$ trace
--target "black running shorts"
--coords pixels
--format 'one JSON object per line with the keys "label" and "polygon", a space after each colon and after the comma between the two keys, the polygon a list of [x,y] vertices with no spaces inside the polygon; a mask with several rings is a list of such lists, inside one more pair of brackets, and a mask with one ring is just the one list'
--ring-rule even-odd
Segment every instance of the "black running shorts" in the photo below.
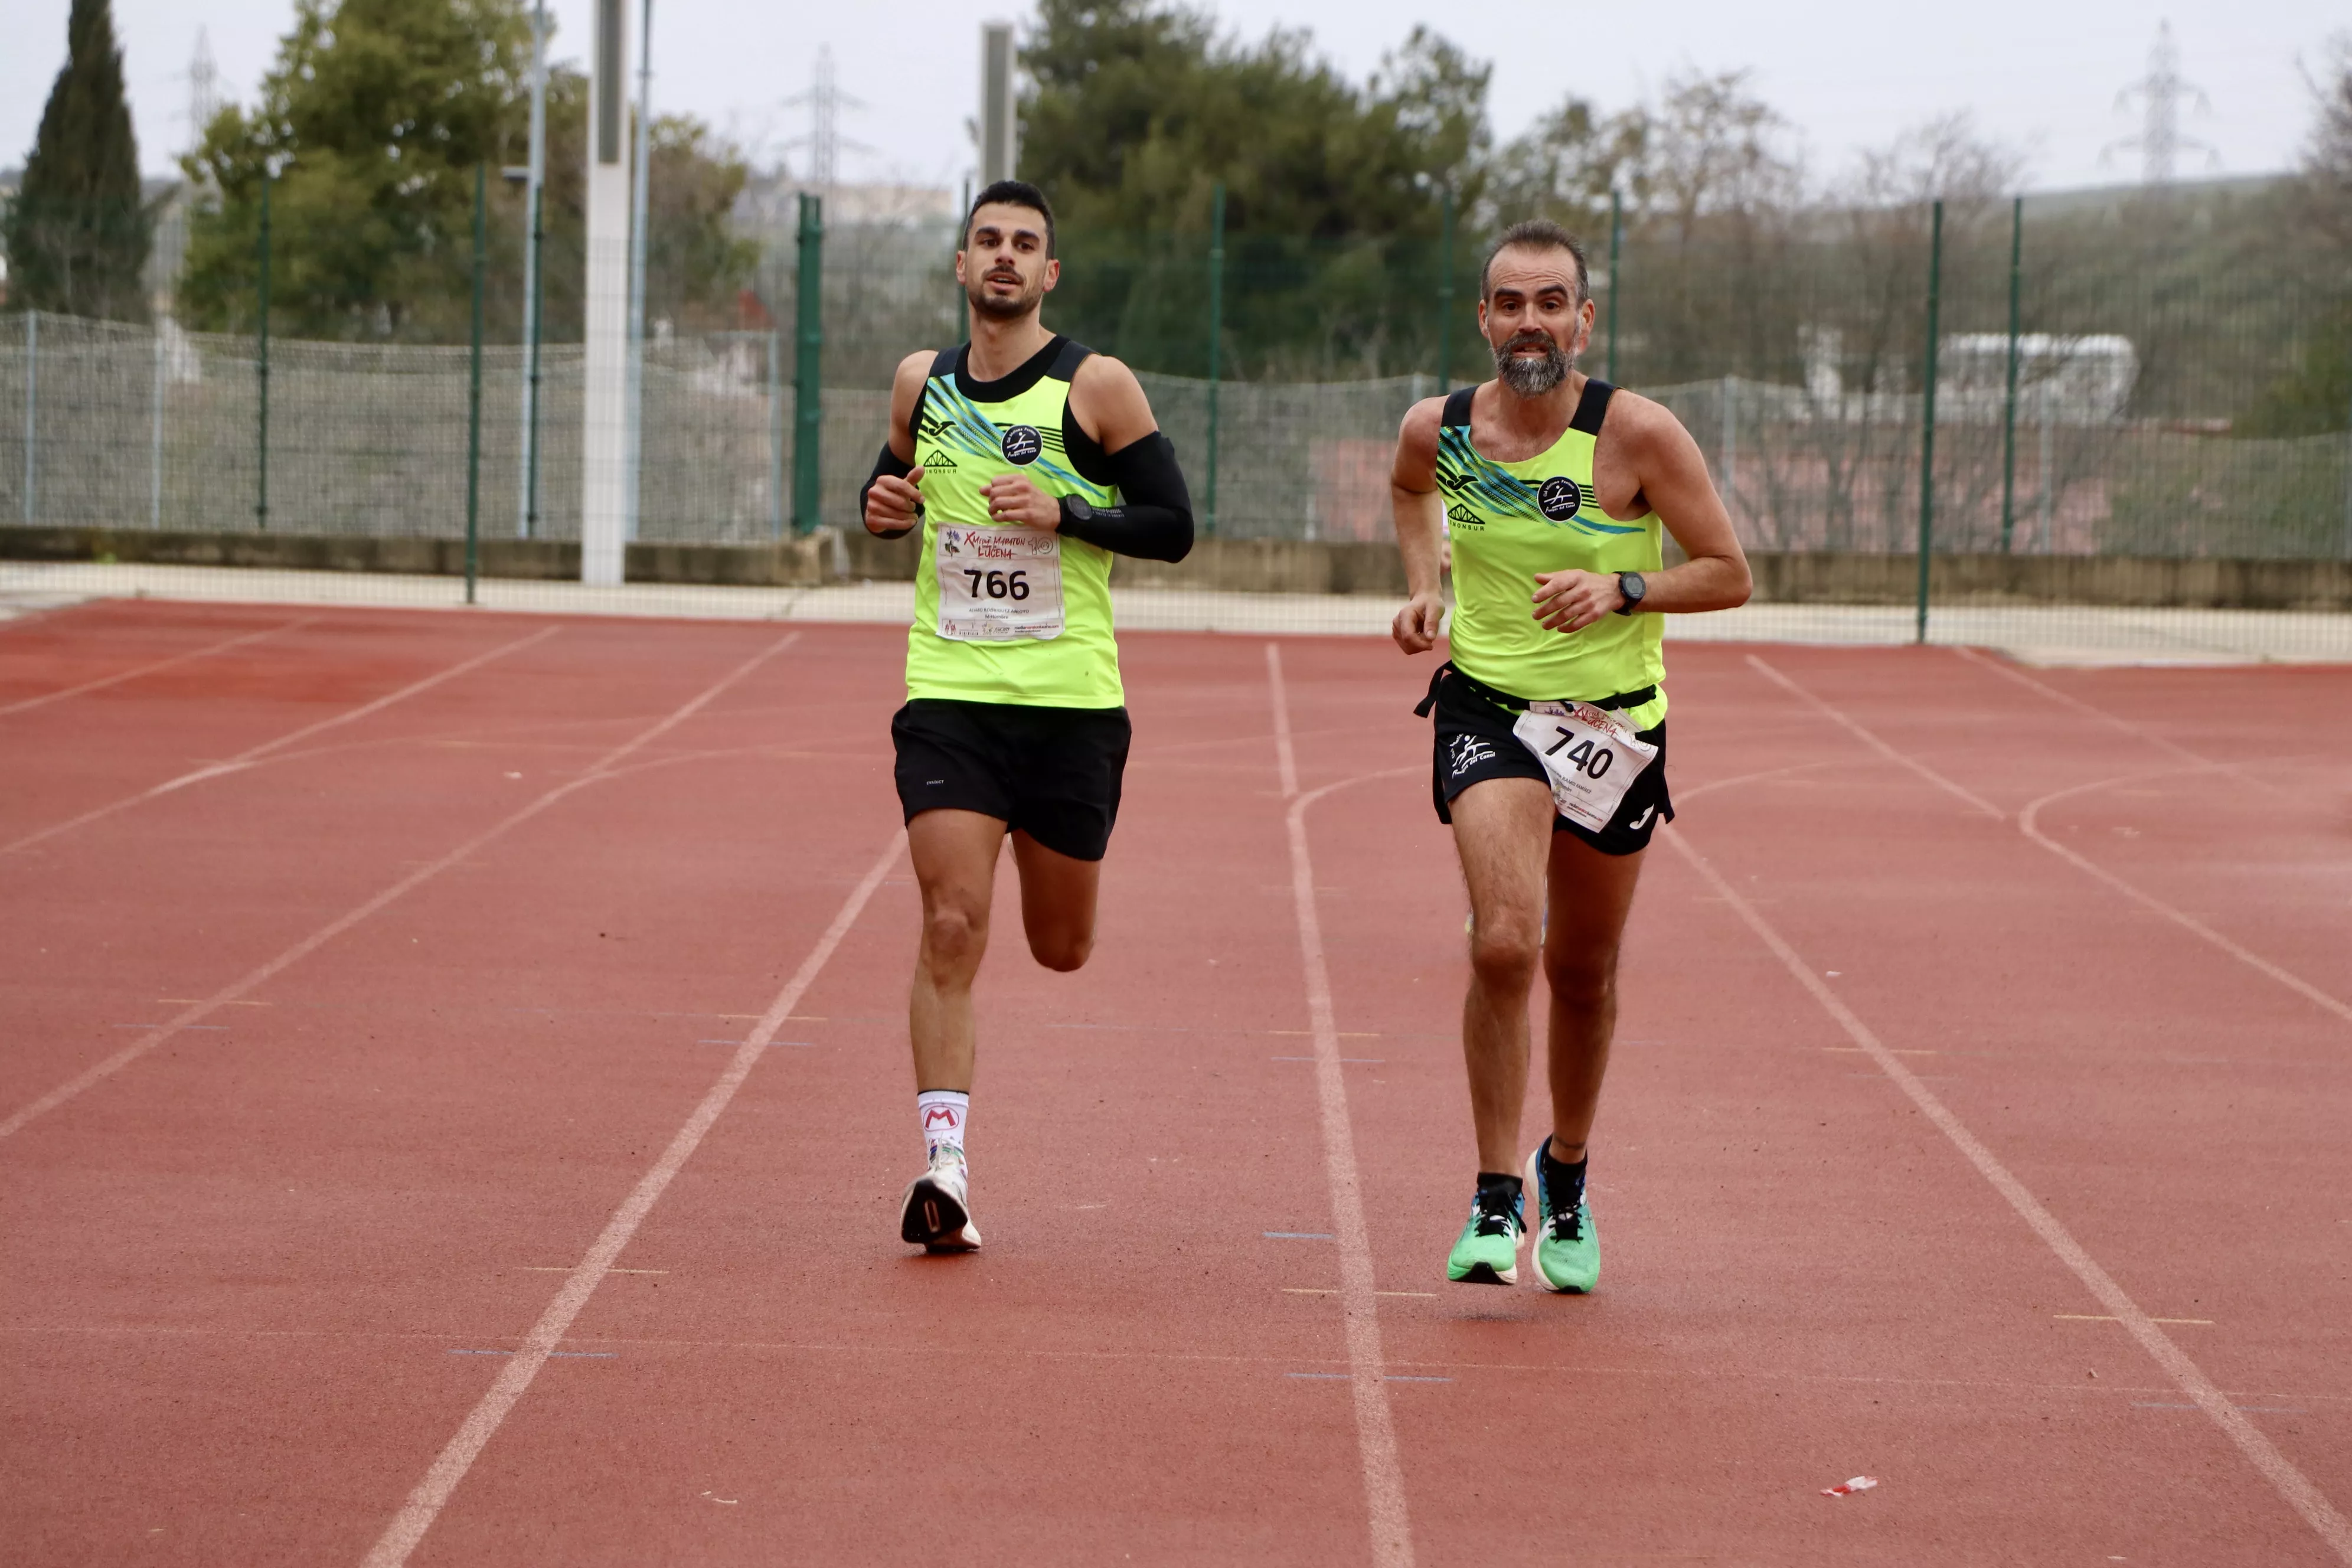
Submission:
{"label": "black running shorts", "polygon": [[1103,859],[1118,810],[1131,731],[1126,709],[1075,709],[919,698],[905,704],[892,719],[896,783],[906,819],[941,808],[966,810],[998,818],[1056,853],[1089,862]]}
{"label": "black running shorts", "polygon": [[[1542,765],[1512,731],[1524,701],[1498,693],[1486,695],[1467,678],[1447,667],[1432,684],[1434,729],[1433,797],[1439,821],[1451,824],[1450,800],[1472,784],[1496,778],[1525,778],[1549,784]],[[1658,747],[1658,755],[1630,787],[1607,827],[1597,833],[1555,812],[1552,829],[1573,834],[1604,854],[1622,856],[1644,849],[1657,826],[1675,817],[1666,781],[1666,725],[1636,732],[1640,740]],[[1517,710],[1504,704],[1517,701]]]}

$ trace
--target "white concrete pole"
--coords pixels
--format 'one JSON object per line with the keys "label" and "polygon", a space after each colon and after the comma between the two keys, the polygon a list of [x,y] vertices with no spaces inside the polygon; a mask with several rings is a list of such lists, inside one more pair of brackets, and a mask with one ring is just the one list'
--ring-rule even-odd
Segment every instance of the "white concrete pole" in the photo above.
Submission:
{"label": "white concrete pole", "polygon": [[542,324],[540,320],[542,208],[546,145],[547,27],[543,0],[535,0],[532,16],[533,32],[530,121],[524,214],[526,239],[522,314],[525,361],[521,381],[520,437],[517,498],[516,534],[530,539],[537,530],[539,456],[536,447],[541,409],[540,362]]}
{"label": "white concrete pole", "polygon": [[627,333],[629,358],[627,397],[627,466],[625,491],[627,512],[626,539],[638,539],[643,503],[642,479],[646,257],[649,223],[650,28],[652,0],[642,0],[638,94],[635,112]]}
{"label": "white concrete pole", "polygon": [[612,586],[623,582],[625,553],[627,443],[626,418],[630,185],[626,134],[626,12],[624,0],[596,0],[596,39],[589,111],[582,465],[581,570],[583,584]]}

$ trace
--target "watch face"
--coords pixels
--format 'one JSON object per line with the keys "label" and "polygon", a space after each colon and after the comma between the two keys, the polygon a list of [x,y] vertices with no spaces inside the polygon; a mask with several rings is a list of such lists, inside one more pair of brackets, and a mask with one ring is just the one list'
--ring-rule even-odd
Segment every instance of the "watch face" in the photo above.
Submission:
{"label": "watch face", "polygon": [[1629,601],[1638,603],[1644,597],[1646,584],[1643,577],[1638,573],[1621,574],[1621,590]]}
{"label": "watch face", "polygon": [[1094,514],[1092,506],[1085,499],[1074,496],[1066,498],[1066,505],[1070,517],[1082,522],[1091,520]]}

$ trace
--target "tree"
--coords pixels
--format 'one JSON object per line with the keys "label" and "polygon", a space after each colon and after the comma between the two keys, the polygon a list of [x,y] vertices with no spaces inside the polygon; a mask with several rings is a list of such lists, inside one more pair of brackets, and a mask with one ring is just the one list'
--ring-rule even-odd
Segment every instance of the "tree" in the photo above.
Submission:
{"label": "tree", "polygon": [[[303,0],[253,110],[224,109],[183,166],[208,196],[193,216],[178,300],[192,326],[247,331],[254,325],[261,188],[271,178],[272,328],[293,337],[459,342],[468,328],[474,170],[521,163],[528,149],[529,23],[521,0]],[[741,156],[688,117],[659,117],[653,125],[649,255],[658,268],[651,300],[668,310],[724,310],[750,267],[746,248],[727,237],[724,217],[745,177]],[[546,333],[558,340],[579,333],[584,235],[587,82],[575,69],[550,70],[545,232]],[[520,328],[520,248],[526,222],[520,188],[494,179],[489,331],[507,336]]]}
{"label": "tree", "polygon": [[1206,13],[1149,0],[1043,0],[1024,47],[1022,172],[1052,197],[1074,263],[1055,298],[1055,316],[1075,331],[1150,367],[1198,374],[1205,365],[1208,275],[1205,250],[1215,186],[1225,187],[1228,243],[1226,365],[1238,374],[1326,374],[1341,367],[1373,373],[1427,367],[1438,288],[1434,274],[1446,193],[1464,215],[1478,207],[1486,181],[1487,68],[1420,27],[1360,87],[1314,54],[1306,33],[1276,28],[1255,44],[1220,34]]}
{"label": "tree", "polygon": [[12,307],[118,320],[144,321],[149,311],[142,278],[152,239],[152,215],[142,201],[135,138],[124,91],[121,52],[115,39],[109,0],[73,0],[68,21],[68,58],[47,100],[20,187],[4,220]]}

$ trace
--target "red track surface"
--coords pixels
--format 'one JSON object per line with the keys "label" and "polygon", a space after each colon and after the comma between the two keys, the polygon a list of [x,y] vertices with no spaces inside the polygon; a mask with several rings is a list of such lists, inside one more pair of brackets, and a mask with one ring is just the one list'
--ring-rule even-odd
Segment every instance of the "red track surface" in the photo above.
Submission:
{"label": "red track surface", "polygon": [[[1589,1300],[1443,1283],[1472,1164],[1454,1023],[1464,975],[1460,883],[1426,801],[1426,730],[1408,714],[1427,668],[1363,642],[1139,635],[1126,641],[1137,741],[1094,963],[1067,977],[1029,964],[1008,901],[983,982],[974,1192],[989,1248],[963,1260],[911,1258],[895,1238],[895,1198],[918,1159],[902,1028],[914,913],[887,763],[900,633],[103,604],[0,627],[0,1536],[13,1563],[445,1563],[1267,1562],[2336,1563],[2352,1548],[2352,670],[2024,672],[1947,651],[1675,650],[1676,827],[1652,857],[1626,958],[1624,1016],[1593,1162],[1608,1273]],[[1293,809],[1308,855],[1331,1016],[1318,1037],[1293,885]],[[1279,668],[1297,778],[1286,798],[1269,668]],[[1832,1500],[1820,1489],[1866,1472],[1881,1488]]]}

